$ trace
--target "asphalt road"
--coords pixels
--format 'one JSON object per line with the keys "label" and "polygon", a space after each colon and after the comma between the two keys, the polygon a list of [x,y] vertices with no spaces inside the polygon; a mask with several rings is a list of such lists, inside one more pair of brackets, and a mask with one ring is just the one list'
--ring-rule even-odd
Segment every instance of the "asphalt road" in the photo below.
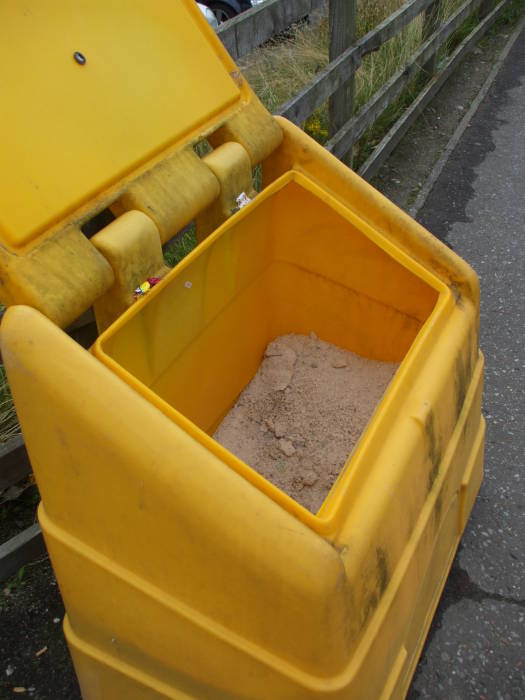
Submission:
{"label": "asphalt road", "polygon": [[525,698],[525,29],[513,46],[492,87],[452,155],[418,217],[425,226],[471,264],[481,279],[481,346],[486,358],[484,405],[487,427],[484,481],[451,572],[409,694],[409,698],[444,698],[448,700]]}

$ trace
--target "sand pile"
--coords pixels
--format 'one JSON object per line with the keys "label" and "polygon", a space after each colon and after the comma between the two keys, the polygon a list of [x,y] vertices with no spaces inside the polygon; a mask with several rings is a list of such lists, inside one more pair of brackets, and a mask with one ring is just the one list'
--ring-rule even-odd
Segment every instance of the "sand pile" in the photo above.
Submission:
{"label": "sand pile", "polygon": [[289,334],[278,338],[269,344],[257,374],[241,394],[235,405],[220,424],[214,436],[217,441],[313,513],[319,509],[350,453],[368,422],[398,366],[397,364],[368,360],[321,340],[313,333],[309,336]]}

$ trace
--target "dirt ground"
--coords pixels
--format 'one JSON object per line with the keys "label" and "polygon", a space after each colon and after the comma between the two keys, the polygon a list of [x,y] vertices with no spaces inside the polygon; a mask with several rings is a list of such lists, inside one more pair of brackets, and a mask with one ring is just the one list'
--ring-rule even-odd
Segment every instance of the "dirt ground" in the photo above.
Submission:
{"label": "dirt ground", "polygon": [[[64,611],[58,587],[48,560],[44,559],[26,566],[21,576],[1,584],[0,601],[0,698],[30,697],[39,700],[80,700],[80,693],[61,628]],[[501,24],[482,41],[474,53],[468,57],[401,142],[375,180],[375,186],[401,207],[409,209],[426,178],[458,124],[487,77],[511,30]],[[13,688],[24,688],[23,692],[15,693]],[[48,648],[36,656],[44,647]]]}
{"label": "dirt ground", "polygon": [[25,565],[22,574],[8,582],[3,582],[0,594],[0,698],[32,698],[36,700],[81,700],[80,692],[62,630],[64,608],[55,577],[48,558]]}

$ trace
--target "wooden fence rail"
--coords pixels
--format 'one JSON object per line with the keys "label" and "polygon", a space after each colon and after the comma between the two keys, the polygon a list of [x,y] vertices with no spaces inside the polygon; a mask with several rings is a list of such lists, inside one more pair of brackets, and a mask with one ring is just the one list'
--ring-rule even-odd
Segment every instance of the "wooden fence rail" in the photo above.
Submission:
{"label": "wooden fence rail", "polygon": [[0,582],[4,581],[15,574],[22,567],[28,562],[36,559],[41,556],[46,554],[46,549],[39,523],[35,523],[10,539],[3,543],[0,543]]}
{"label": "wooden fence rail", "polygon": [[222,42],[230,54],[235,60],[240,58],[300,20],[327,4],[327,0],[266,0],[268,1],[241,14],[220,26],[217,33]]}

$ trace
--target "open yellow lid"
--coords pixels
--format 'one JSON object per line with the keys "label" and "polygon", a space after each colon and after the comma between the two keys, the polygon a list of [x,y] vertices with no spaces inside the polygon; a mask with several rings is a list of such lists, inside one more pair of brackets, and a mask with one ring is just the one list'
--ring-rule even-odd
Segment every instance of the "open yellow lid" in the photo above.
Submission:
{"label": "open yellow lid", "polygon": [[3,0],[0,11],[0,84],[2,88],[0,123],[2,162],[0,178],[0,244],[16,252],[72,212],[171,145],[192,139],[242,102],[241,90],[230,73],[236,68],[193,0],[78,0],[72,3],[61,0]]}

